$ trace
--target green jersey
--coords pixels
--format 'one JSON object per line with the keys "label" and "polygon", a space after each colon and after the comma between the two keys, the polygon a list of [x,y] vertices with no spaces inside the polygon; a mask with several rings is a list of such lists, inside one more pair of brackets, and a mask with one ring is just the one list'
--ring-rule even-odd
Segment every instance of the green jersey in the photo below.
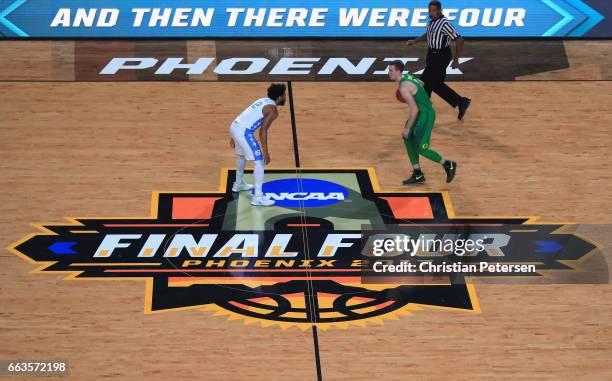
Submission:
{"label": "green jersey", "polygon": [[420,112],[422,113],[426,111],[435,111],[432,104],[431,100],[421,82],[411,74],[407,72],[400,81],[400,84],[407,81],[415,85],[417,89],[417,93],[413,95],[418,107]]}

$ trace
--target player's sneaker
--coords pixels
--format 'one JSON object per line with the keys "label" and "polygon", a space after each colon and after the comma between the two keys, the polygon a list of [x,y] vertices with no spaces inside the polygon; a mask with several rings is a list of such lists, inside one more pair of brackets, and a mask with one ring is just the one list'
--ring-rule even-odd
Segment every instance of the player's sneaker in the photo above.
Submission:
{"label": "player's sneaker", "polygon": [[249,190],[253,189],[254,187],[252,184],[244,183],[245,182],[239,183],[234,182],[233,186],[232,187],[232,192],[248,191]]}
{"label": "player's sneaker", "polygon": [[251,205],[256,206],[270,206],[274,205],[274,201],[268,199],[264,196],[262,195],[258,195],[260,196],[253,196],[251,201]]}
{"label": "player's sneaker", "polygon": [[453,161],[447,161],[443,166],[445,170],[447,177],[447,181],[445,182],[449,183],[452,182],[455,176],[456,171],[457,167],[457,163]]}
{"label": "player's sneaker", "polygon": [[414,184],[423,183],[426,181],[424,174],[420,171],[415,171],[410,178],[407,179],[403,181],[403,185],[410,185]]}

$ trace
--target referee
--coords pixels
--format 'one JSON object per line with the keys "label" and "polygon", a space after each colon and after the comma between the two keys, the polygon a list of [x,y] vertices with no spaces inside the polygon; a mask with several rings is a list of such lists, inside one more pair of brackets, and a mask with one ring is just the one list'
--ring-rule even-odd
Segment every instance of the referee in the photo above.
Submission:
{"label": "referee", "polygon": [[[429,10],[430,21],[427,25],[426,33],[414,40],[408,41],[407,45],[411,46],[426,40],[428,44],[428,49],[426,61],[426,67],[421,77],[428,95],[431,97],[432,90],[454,108],[459,108],[458,119],[462,120],[471,103],[470,99],[459,95],[445,83],[446,71],[449,64],[452,59],[452,68],[455,69],[459,67],[459,57],[463,49],[464,41],[452,25],[450,21],[443,15],[440,1],[431,1],[428,8]],[[450,47],[451,41],[456,41],[454,58],[453,59]]]}

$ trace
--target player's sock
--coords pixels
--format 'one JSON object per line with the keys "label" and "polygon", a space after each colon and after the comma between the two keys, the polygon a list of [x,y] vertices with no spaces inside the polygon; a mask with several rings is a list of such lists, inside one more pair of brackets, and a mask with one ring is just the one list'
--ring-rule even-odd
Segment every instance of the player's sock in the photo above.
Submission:
{"label": "player's sock", "polygon": [[242,184],[244,181],[244,172],[246,164],[246,160],[244,156],[239,156],[237,160],[236,181],[237,184]]}
{"label": "player's sock", "polygon": [[260,196],[263,194],[262,190],[262,186],[264,178],[264,165],[263,161],[259,160],[258,160],[254,162],[254,172],[255,192],[255,196]]}
{"label": "player's sock", "polygon": [[237,161],[236,180],[232,187],[232,192],[250,191],[254,186],[250,184],[247,184],[244,180],[244,172],[246,164],[246,158],[243,156],[239,156]]}

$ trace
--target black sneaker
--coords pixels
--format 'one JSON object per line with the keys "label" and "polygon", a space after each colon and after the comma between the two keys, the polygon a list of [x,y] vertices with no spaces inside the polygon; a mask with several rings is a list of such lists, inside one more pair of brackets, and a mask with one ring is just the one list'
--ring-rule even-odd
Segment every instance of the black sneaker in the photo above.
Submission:
{"label": "black sneaker", "polygon": [[447,181],[445,182],[449,183],[452,182],[455,176],[456,171],[457,167],[457,163],[453,161],[447,161],[443,166],[445,170],[447,177]]}
{"label": "black sneaker", "polygon": [[413,172],[412,176],[409,178],[403,181],[403,185],[409,185],[423,183],[426,181],[424,174],[421,172]]}
{"label": "black sneaker", "polygon": [[466,113],[471,103],[471,99],[467,98],[463,97],[465,98],[462,98],[458,106],[459,110],[458,119],[461,120],[462,120]]}

